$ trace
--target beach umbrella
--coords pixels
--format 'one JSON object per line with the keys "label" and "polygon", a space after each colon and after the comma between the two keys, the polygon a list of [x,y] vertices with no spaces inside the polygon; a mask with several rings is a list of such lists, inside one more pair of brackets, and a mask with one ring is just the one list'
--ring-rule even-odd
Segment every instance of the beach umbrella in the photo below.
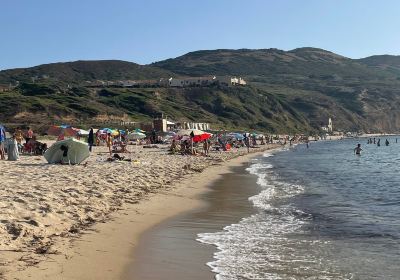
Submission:
{"label": "beach umbrella", "polygon": [[70,164],[79,164],[84,160],[89,157],[90,153],[87,143],[72,138],[65,140],[59,141],[55,143],[45,152],[44,156],[49,164],[56,163],[60,163],[63,159],[63,155],[64,151],[60,147],[63,146],[68,147],[67,159]]}
{"label": "beach umbrella", "polygon": [[194,136],[198,135],[201,135],[205,133],[205,132],[200,130],[194,129],[182,129],[177,132],[177,135],[182,136],[190,136],[193,131]]}
{"label": "beach umbrella", "polygon": [[137,129],[136,127],[135,132],[145,133],[147,131],[142,130],[138,128]]}
{"label": "beach umbrella", "polygon": [[47,131],[47,134],[50,135],[56,136],[60,135],[63,129],[59,126],[56,126],[55,125],[51,126]]}
{"label": "beach umbrella", "polygon": [[170,138],[177,140],[178,137],[179,139],[179,137],[175,132],[169,131],[165,133],[164,136],[165,139],[172,139]]}
{"label": "beach umbrella", "polygon": [[89,135],[89,131],[83,129],[79,129],[78,132],[78,134],[84,136]]}
{"label": "beach umbrella", "polygon": [[76,136],[78,133],[79,131],[80,130],[69,126],[64,125],[60,126],[59,126],[54,125],[50,127],[47,132],[48,135],[58,136],[62,134],[62,135],[67,136]]}
{"label": "beach umbrella", "polygon": [[133,132],[129,134],[128,135],[128,139],[131,140],[135,140],[142,139],[146,138],[146,135],[144,133],[138,132],[134,131],[136,132]]}
{"label": "beach umbrella", "polygon": [[240,133],[229,133],[227,136],[227,138],[233,138],[239,140],[243,140],[244,138],[244,136]]}
{"label": "beach umbrella", "polygon": [[200,135],[195,135],[193,138],[193,142],[200,142],[208,139],[213,135],[209,133],[204,133]]}

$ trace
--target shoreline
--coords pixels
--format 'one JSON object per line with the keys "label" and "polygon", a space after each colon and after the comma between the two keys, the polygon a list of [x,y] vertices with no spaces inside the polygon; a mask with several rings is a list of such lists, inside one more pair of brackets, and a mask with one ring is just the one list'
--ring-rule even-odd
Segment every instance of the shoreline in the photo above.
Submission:
{"label": "shoreline", "polygon": [[207,191],[201,193],[197,198],[205,205],[179,214],[165,220],[146,231],[142,234],[134,251],[134,262],[128,267],[126,279],[157,280],[161,279],[166,280],[185,279],[198,280],[215,279],[215,273],[208,264],[214,260],[214,255],[219,251],[216,246],[199,241],[199,234],[220,232],[227,226],[238,223],[242,219],[258,212],[249,198],[260,193],[262,189],[257,182],[258,178],[246,169],[263,157],[257,156],[229,167],[229,172],[225,173],[208,185]]}
{"label": "shoreline", "polygon": [[209,166],[201,173],[187,174],[180,178],[178,183],[174,184],[168,189],[159,190],[155,193],[149,195],[136,204],[129,205],[122,210],[112,213],[108,221],[103,223],[97,223],[86,230],[70,244],[68,254],[48,255],[46,260],[10,275],[14,279],[128,279],[127,269],[135,260],[135,249],[141,237],[145,232],[163,221],[186,211],[205,206],[204,201],[200,201],[199,196],[209,190],[209,186],[223,174],[229,173],[231,167],[238,166],[254,157],[261,155],[266,151],[278,148],[280,146],[273,145],[243,155],[239,155],[222,163]]}

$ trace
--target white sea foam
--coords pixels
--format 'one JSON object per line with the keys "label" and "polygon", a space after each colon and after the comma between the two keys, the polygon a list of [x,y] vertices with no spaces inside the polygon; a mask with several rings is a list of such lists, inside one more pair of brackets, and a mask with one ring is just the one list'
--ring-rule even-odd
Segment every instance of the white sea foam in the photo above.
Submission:
{"label": "white sea foam", "polygon": [[[324,267],[322,260],[312,253],[318,240],[312,240],[293,238],[292,235],[301,233],[303,226],[309,222],[310,216],[285,202],[292,197],[301,194],[304,190],[303,186],[280,181],[275,175],[271,164],[261,160],[254,163],[246,170],[251,174],[258,175],[257,182],[263,189],[260,193],[249,198],[255,207],[259,209],[258,213],[243,219],[238,223],[227,226],[220,232],[199,234],[197,240],[202,243],[211,244],[217,246],[217,251],[214,255],[214,260],[207,264],[216,274],[216,280],[263,279],[327,279],[331,280],[350,279],[349,277],[344,277],[337,273],[329,267]],[[309,278],[314,275],[319,277]],[[273,156],[269,154],[265,157]]]}

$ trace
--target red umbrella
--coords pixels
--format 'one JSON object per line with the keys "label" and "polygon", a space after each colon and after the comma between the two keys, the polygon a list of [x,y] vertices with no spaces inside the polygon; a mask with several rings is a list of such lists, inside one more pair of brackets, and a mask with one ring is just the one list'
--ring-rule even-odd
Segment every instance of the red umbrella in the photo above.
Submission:
{"label": "red umbrella", "polygon": [[193,138],[193,142],[199,142],[209,139],[212,135],[213,134],[206,133],[199,135],[195,135]]}

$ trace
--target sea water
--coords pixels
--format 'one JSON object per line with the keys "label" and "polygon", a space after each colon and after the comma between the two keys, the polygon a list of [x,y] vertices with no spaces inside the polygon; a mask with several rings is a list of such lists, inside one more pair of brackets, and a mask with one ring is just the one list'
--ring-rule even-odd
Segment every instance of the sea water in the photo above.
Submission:
{"label": "sea water", "polygon": [[[214,257],[208,264],[215,273],[218,280],[245,279],[400,279],[400,143],[395,143],[395,137],[389,137],[390,146],[384,144],[385,138],[381,138],[381,147],[368,143],[366,138],[311,143],[309,149],[304,145],[299,145],[283,151],[268,153],[254,161],[247,170],[257,177],[261,192],[249,199],[254,206],[255,214],[242,219],[237,223],[229,225],[217,232],[198,234],[198,241],[216,246]],[[355,155],[353,150],[358,143],[362,144],[362,156]]]}

